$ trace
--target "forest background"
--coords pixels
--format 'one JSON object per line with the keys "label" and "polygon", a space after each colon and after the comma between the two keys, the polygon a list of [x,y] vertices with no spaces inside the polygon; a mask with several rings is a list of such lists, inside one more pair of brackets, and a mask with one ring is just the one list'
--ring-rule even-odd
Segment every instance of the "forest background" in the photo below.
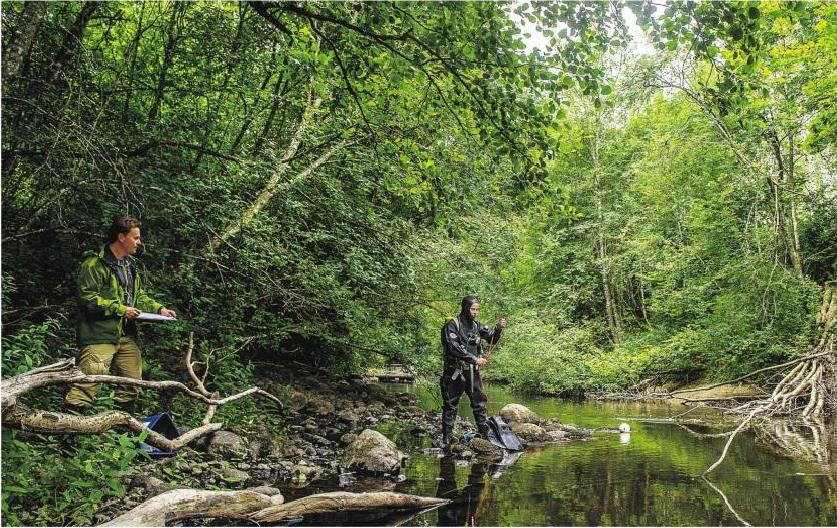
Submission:
{"label": "forest background", "polygon": [[[152,294],[181,315],[177,326],[143,329],[147,379],[186,379],[179,362],[190,331],[196,336],[196,354],[213,365],[212,387],[223,392],[249,383],[256,363],[312,363],[336,376],[357,373],[395,358],[432,377],[441,369],[439,328],[468,292],[481,296],[483,322],[508,317],[509,328],[484,377],[527,391],[566,396],[642,386],[725,380],[803,355],[813,339],[824,286],[836,280],[837,260],[837,4],[825,2],[670,2],[665,9],[649,2],[431,3],[3,2],[2,279],[3,377],[74,354],[74,273],[82,253],[97,246],[113,215],[128,212],[143,221],[142,265]],[[77,497],[92,501],[120,491],[116,471],[107,465],[62,461],[54,438],[25,443],[4,432],[3,518],[13,520],[7,493],[50,495],[54,490],[28,485],[53,470],[76,476],[79,483],[114,482],[92,499],[81,484],[61,489],[78,495],[50,502],[50,520],[85,519]],[[220,416],[244,422],[260,419],[253,402],[219,409]],[[113,458],[130,447],[114,435],[94,455]],[[634,23],[656,51],[636,53]],[[41,407],[60,407],[59,390],[39,395]],[[141,405],[155,409],[160,396],[146,390]],[[168,402],[185,416],[193,403]],[[28,462],[11,473],[5,461]]]}

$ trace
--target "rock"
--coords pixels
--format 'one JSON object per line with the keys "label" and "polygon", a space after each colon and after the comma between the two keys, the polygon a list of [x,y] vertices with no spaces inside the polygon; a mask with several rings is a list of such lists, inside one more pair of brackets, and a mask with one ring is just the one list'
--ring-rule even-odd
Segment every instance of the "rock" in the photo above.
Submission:
{"label": "rock", "polygon": [[350,444],[356,440],[358,435],[357,435],[353,433],[346,433],[340,437],[340,442],[345,445],[346,445]]}
{"label": "rock", "polygon": [[380,474],[391,474],[399,472],[402,463],[407,457],[404,453],[400,452],[393,442],[380,433],[372,430],[366,429],[346,448],[342,461],[344,467],[361,472]]}
{"label": "rock", "polygon": [[315,398],[308,402],[305,408],[308,411],[318,415],[325,415],[329,414],[334,413],[335,409],[334,405],[330,401],[323,399],[319,398]]}
{"label": "rock", "polygon": [[237,468],[244,471],[249,470],[251,467],[251,465],[247,463],[241,463],[237,465]]}
{"label": "rock", "polygon": [[486,457],[497,458],[502,457],[504,451],[487,440],[478,437],[471,440],[468,445],[471,450],[476,453],[476,456],[481,457]]}
{"label": "rock", "polygon": [[223,459],[234,458],[243,458],[247,453],[247,448],[245,442],[240,436],[228,431],[218,431],[211,436],[207,449],[208,453]]}
{"label": "rock", "polygon": [[277,488],[269,486],[264,485],[252,488],[248,488],[247,491],[251,491],[265,495],[273,497],[274,496],[281,495],[281,491]]}
{"label": "rock", "polygon": [[291,481],[297,485],[307,485],[307,483],[316,478],[321,472],[321,468],[310,464],[303,460],[298,464],[292,468],[290,472],[291,476]]}
{"label": "rock", "polygon": [[568,436],[566,431],[560,430],[550,430],[545,432],[545,434],[547,441],[554,442],[564,441],[569,440]]}
{"label": "rock", "polygon": [[348,409],[340,412],[337,416],[341,420],[349,424],[353,424],[357,423],[360,419],[358,415],[354,412]]}
{"label": "rock", "polygon": [[531,423],[514,423],[511,427],[521,440],[528,442],[537,442],[546,441],[547,437],[546,432],[543,428]]}
{"label": "rock", "polygon": [[328,427],[325,431],[325,436],[329,441],[335,442],[339,440],[343,433],[343,432],[336,428],[332,427]]}
{"label": "rock", "polygon": [[158,478],[152,476],[138,475],[131,484],[134,486],[142,486],[145,490],[149,498],[153,497],[160,494],[173,489],[173,486],[172,486]]}
{"label": "rock", "polygon": [[217,472],[218,476],[222,478],[224,481],[232,483],[243,483],[250,479],[250,475],[244,471],[237,469],[229,467],[221,467]]}
{"label": "rock", "polygon": [[592,431],[588,429],[583,429],[571,424],[560,424],[553,430],[557,430],[565,432],[567,439],[586,439],[592,437]]}
{"label": "rock", "polygon": [[331,445],[331,441],[330,441],[322,436],[315,434],[310,434],[308,438],[307,439],[312,442],[319,445]]}
{"label": "rock", "polygon": [[501,409],[500,414],[503,419],[506,423],[539,423],[541,420],[535,413],[523,405],[515,404],[508,404]]}

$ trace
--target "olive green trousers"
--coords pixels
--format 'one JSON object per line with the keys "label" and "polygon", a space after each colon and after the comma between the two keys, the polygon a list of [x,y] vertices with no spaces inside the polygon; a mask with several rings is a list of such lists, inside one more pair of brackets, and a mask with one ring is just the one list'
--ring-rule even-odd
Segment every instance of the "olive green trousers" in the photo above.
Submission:
{"label": "olive green trousers", "polygon": [[[88,345],[82,348],[79,363],[80,370],[86,374],[92,375],[109,374],[113,364],[116,375],[137,379],[142,379],[142,363],[141,352],[134,338],[122,336],[118,345],[110,344],[98,344]],[[75,406],[89,406],[101,389],[101,384],[93,383],[79,383],[72,386],[65,399],[66,403]],[[140,391],[139,387],[119,385],[117,389],[115,398],[117,402],[129,402],[136,399]]]}

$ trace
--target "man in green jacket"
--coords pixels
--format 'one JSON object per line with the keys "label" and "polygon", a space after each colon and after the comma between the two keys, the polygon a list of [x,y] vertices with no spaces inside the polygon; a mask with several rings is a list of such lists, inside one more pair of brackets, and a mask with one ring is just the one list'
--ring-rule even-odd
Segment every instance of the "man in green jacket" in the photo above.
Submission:
{"label": "man in green jacket", "polygon": [[[137,343],[136,318],[144,311],[176,318],[175,312],[164,307],[146,294],[133,256],[140,246],[140,221],[128,216],[117,216],[109,229],[107,243],[96,252],[87,253],[79,268],[77,276],[77,299],[79,315],[77,330],[77,336],[81,352],[79,367],[86,374],[107,374],[113,365],[118,375],[138,379],[142,378],[142,364],[141,353]],[[69,408],[79,410],[90,405],[101,389],[101,384],[84,383],[74,385],[64,399]],[[115,398],[118,408],[131,411],[139,392],[139,387],[119,386]]]}

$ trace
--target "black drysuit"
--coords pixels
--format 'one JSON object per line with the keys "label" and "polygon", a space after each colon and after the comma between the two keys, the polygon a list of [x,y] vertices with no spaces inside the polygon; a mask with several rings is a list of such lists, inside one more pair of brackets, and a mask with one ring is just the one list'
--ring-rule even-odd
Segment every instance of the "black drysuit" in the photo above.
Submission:
{"label": "black drysuit", "polygon": [[464,391],[468,394],[471,406],[479,433],[486,437],[488,430],[486,399],[482,389],[479,371],[476,366],[476,359],[483,355],[481,339],[493,344],[500,340],[501,328],[490,328],[471,317],[469,310],[477,298],[467,297],[462,302],[462,311],[456,318],[449,320],[443,328],[441,337],[445,352],[443,374],[440,381],[443,405],[442,414],[442,431],[444,441],[450,441],[457,412],[457,406]]}

